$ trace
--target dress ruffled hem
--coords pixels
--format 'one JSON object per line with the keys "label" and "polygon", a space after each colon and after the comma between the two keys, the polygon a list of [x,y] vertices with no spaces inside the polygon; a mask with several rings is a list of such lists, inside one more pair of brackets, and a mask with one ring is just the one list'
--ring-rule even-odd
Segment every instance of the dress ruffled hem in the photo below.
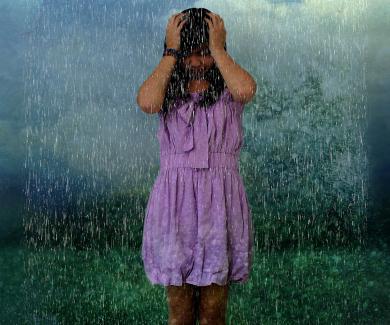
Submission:
{"label": "dress ruffled hem", "polygon": [[151,283],[166,286],[170,285],[181,286],[184,282],[198,286],[207,286],[213,283],[220,285],[224,285],[232,283],[244,283],[248,281],[250,272],[251,272],[253,260],[252,246],[249,251],[241,253],[237,252],[234,253],[235,258],[225,267],[222,266],[210,268],[202,268],[196,263],[194,259],[165,268],[163,270],[157,265],[151,261],[149,257],[143,256],[144,269],[147,277]]}
{"label": "dress ruffled hem", "polygon": [[220,285],[224,285],[232,283],[246,283],[249,278],[249,274],[247,273],[243,275],[231,277],[228,277],[229,270],[223,270],[219,272],[206,272],[204,271],[200,273],[193,272],[186,278],[179,272],[171,271],[169,275],[161,272],[157,269],[149,269],[145,268],[145,272],[148,279],[153,285],[157,285],[168,286],[168,285],[181,286],[185,283],[192,284],[198,286],[207,286],[213,283]]}

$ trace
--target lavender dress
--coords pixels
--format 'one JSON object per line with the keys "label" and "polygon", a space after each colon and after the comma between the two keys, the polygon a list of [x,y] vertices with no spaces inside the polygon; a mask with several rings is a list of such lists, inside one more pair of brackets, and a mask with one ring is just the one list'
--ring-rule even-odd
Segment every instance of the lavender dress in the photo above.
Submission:
{"label": "lavender dress", "polygon": [[160,146],[160,169],[149,196],[143,230],[142,257],[147,278],[153,284],[181,286],[184,282],[204,287],[213,283],[223,285],[232,282],[247,282],[252,264],[253,230],[251,214],[243,182],[238,169],[239,152],[243,141],[242,116],[244,104],[234,101],[229,90],[225,88],[218,101],[206,110],[197,104],[202,93],[192,93],[189,101],[180,100],[176,101],[164,124],[162,113],[159,113],[159,129],[157,134]]}

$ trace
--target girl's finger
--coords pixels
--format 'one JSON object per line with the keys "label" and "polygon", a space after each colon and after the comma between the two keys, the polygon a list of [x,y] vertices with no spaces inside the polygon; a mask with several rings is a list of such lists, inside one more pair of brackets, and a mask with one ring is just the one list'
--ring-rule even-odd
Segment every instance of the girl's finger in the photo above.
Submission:
{"label": "girl's finger", "polygon": [[211,18],[209,17],[205,17],[206,21],[209,25],[210,27],[210,23],[213,27],[213,22]]}
{"label": "girl's finger", "polygon": [[207,22],[209,30],[213,29],[213,28],[212,24],[208,21]]}
{"label": "girl's finger", "polygon": [[175,19],[181,14],[179,13],[177,14],[176,14],[170,17],[170,20],[175,21]]}
{"label": "girl's finger", "polygon": [[217,15],[213,18],[215,18],[215,22],[217,23],[221,23],[222,20],[220,16]]}
{"label": "girl's finger", "polygon": [[174,20],[175,23],[177,23],[177,19],[183,15],[183,13],[180,13],[175,15],[173,20]]}
{"label": "girl's finger", "polygon": [[185,18],[181,19],[180,18],[177,22],[176,20],[176,24],[174,24],[178,27],[182,25],[181,24],[184,20],[185,22]]}
{"label": "girl's finger", "polygon": [[187,18],[185,18],[180,21],[182,22],[180,22],[178,27],[181,28],[185,25],[184,24],[188,23],[187,22]]}

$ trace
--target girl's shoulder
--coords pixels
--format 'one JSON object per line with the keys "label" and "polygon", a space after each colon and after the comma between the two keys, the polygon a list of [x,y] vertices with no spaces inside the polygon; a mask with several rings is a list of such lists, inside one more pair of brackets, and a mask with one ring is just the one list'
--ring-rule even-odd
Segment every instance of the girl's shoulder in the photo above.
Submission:
{"label": "girl's shoulder", "polygon": [[223,98],[225,103],[228,105],[234,110],[240,114],[243,112],[244,106],[245,104],[234,100],[234,99],[229,89],[226,87],[224,90],[222,98]]}

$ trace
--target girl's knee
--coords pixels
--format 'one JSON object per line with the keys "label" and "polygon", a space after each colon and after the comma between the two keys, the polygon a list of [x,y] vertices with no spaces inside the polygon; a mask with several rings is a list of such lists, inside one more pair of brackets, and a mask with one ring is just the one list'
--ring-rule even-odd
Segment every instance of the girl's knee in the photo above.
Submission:
{"label": "girl's knee", "polygon": [[185,284],[181,286],[166,286],[169,315],[169,324],[194,324],[195,320],[195,286],[191,286]]}
{"label": "girl's knee", "polygon": [[222,286],[214,284],[206,287],[201,287],[200,294],[200,303],[199,307],[200,317],[200,324],[225,324],[225,320],[227,307],[228,295],[228,285]]}

